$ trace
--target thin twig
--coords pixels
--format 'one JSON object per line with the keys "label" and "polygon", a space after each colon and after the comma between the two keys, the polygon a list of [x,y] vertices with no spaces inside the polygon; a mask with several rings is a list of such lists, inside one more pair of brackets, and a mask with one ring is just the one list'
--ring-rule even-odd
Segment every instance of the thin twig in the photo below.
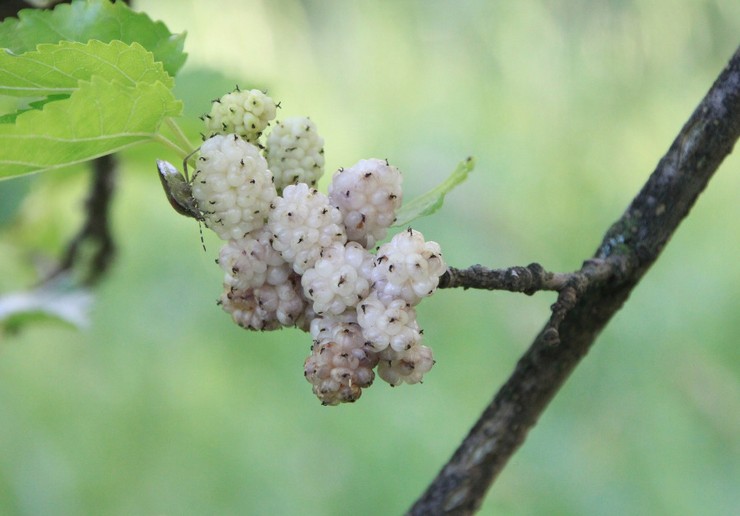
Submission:
{"label": "thin twig", "polygon": [[[726,156],[730,153],[740,134],[740,47],[727,66],[684,126],[651,176],[620,219],[608,230],[592,260],[587,260],[581,270],[585,284],[561,289],[551,317],[530,348],[520,359],[513,373],[495,396],[449,461],[408,512],[413,515],[470,514],[476,511],[493,481],[523,441],[544,410],[608,322],[621,307],[631,292],[658,256]],[[592,277],[590,270],[595,264],[606,269]],[[560,338],[554,344],[550,337],[554,326]]]}
{"label": "thin twig", "polygon": [[504,290],[514,292],[520,292],[530,295],[542,290],[560,290],[567,282],[571,275],[548,272],[539,263],[533,263],[525,267],[519,266],[502,269],[489,269],[480,265],[474,265],[466,269],[458,269],[451,267],[443,275],[440,279],[439,288],[453,288],[457,287],[493,290]]}
{"label": "thin twig", "polygon": [[615,273],[613,264],[604,259],[591,259],[583,265],[582,269],[569,273],[555,273],[546,271],[539,263],[533,263],[525,267],[516,266],[505,269],[490,269],[480,265],[474,265],[466,269],[449,268],[440,279],[439,288],[450,288],[502,290],[532,295],[539,291],[555,291],[559,293],[557,301],[552,305],[552,315],[545,330],[545,338],[552,345],[559,343],[559,325],[569,310],[573,308],[580,297],[587,289],[611,278]]}

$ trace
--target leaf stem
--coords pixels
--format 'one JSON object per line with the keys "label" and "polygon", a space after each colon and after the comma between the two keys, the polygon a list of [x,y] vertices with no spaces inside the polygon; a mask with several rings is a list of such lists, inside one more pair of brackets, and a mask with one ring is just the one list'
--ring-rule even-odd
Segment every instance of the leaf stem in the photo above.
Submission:
{"label": "leaf stem", "polygon": [[156,141],[175,151],[183,159],[190,154],[190,151],[184,149],[160,133],[158,133],[153,137],[153,141]]}

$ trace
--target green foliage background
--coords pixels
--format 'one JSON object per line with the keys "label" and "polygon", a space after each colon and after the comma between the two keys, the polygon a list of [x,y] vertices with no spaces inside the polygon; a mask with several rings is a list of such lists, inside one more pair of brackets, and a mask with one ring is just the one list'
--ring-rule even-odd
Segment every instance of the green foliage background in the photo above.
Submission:
{"label": "green foliage background", "polygon": [[[315,399],[301,373],[310,339],[297,331],[259,334],[241,331],[215,305],[221,277],[213,262],[220,244],[207,234],[207,254],[200,250],[196,225],[171,211],[159,186],[154,159],[177,159],[154,145],[124,151],[114,212],[119,254],[111,275],[98,290],[91,327],[83,333],[49,324],[2,338],[0,353],[0,514],[396,514],[405,510],[445,462],[546,319],[553,295],[441,291],[421,305],[418,316],[438,362],[423,385],[392,389],[379,381],[354,405],[325,409]],[[442,246],[449,264],[461,267],[479,262],[495,268],[538,261],[551,270],[573,270],[594,251],[608,225],[621,214],[739,43],[740,4],[733,0],[467,2],[225,1],[219,3],[145,0],[136,5],[177,32],[187,30],[188,61],[175,83],[192,123],[182,122],[196,141],[199,126],[194,116],[208,110],[208,101],[234,86],[265,88],[284,105],[279,115],[310,114],[325,138],[328,170],[368,157],[385,157],[405,173],[405,192],[409,199],[440,183],[467,154],[477,156],[477,170],[447,200],[442,211],[413,225]],[[735,154],[726,161],[673,241],[531,433],[488,496],[481,514],[731,514],[740,510],[740,317],[739,159]],[[77,169],[2,183],[4,228],[0,242],[0,290],[24,289],[33,279],[34,251],[57,252],[78,225],[87,176]],[[11,220],[13,199],[30,190]]]}

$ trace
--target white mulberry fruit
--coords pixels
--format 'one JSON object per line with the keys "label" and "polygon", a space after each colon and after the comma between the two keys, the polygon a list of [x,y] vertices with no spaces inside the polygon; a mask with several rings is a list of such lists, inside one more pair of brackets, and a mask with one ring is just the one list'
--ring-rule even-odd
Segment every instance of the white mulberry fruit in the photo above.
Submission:
{"label": "white mulberry fruit", "polygon": [[294,271],[301,274],[313,266],[319,256],[322,247],[328,246],[335,242],[343,244],[346,240],[346,235],[342,220],[342,215],[336,207],[330,205],[325,195],[303,183],[289,185],[284,189],[282,197],[276,197],[269,215],[268,224],[273,236],[272,244],[275,249],[280,252],[284,259],[292,264]]}
{"label": "white mulberry fruit", "polygon": [[349,323],[357,325],[357,316],[356,312],[354,309],[348,310],[338,315],[327,315],[315,316],[310,323],[309,333],[314,341],[319,341],[330,337],[334,327],[339,323]]}
{"label": "white mulberry fruit", "polygon": [[241,90],[237,89],[214,101],[210,112],[202,118],[205,123],[208,136],[219,134],[223,135],[234,133],[240,136],[250,143],[257,144],[259,137],[276,115],[276,105],[272,98],[261,91],[255,89],[251,90]]}
{"label": "white mulberry fruit", "polygon": [[420,232],[410,229],[399,233],[388,242],[380,247],[376,255],[375,264],[371,276],[379,298],[385,303],[399,298],[412,305],[418,304],[422,298],[431,295],[438,285],[440,276],[445,272],[447,268],[442,256],[439,244],[432,241],[425,241],[423,236]]}
{"label": "white mulberry fruit", "polygon": [[227,286],[219,301],[223,309],[231,315],[236,324],[246,329],[259,330],[274,330],[284,326],[294,326],[304,314],[307,304],[302,295],[300,284],[300,278],[295,274],[291,274],[287,281],[278,285],[265,284],[259,287],[239,290]]}
{"label": "white mulberry fruit", "polygon": [[386,306],[378,297],[377,292],[371,291],[370,295],[357,304],[357,319],[365,337],[376,351],[382,351],[389,347],[398,351],[406,350],[420,343],[422,338],[420,329],[417,322],[415,309],[403,300],[399,299],[394,300]]}
{"label": "white mulberry fruit", "polygon": [[273,235],[264,227],[247,234],[243,239],[231,239],[221,248],[218,263],[225,273],[224,284],[229,287],[238,290],[258,287],[264,284],[277,285],[284,283],[292,273],[292,269],[279,253],[272,248],[270,241]]}
{"label": "white mulberry fruit", "polygon": [[354,241],[343,244],[336,242],[331,245],[321,249],[319,257],[313,267],[306,270],[301,279],[305,296],[313,302],[313,309],[318,314],[340,315],[349,308],[354,308],[358,302],[368,295],[370,288],[370,275],[373,265],[373,256],[365,249]]}
{"label": "white mulberry fruit", "polygon": [[313,391],[324,405],[334,405],[344,402],[354,402],[362,395],[362,389],[371,385],[375,376],[373,369],[378,362],[378,354],[367,346],[360,327],[355,323],[327,319],[323,321],[325,327],[321,339],[314,341],[311,354],[306,360],[304,366],[304,375],[313,386]]}
{"label": "white mulberry fruit", "polygon": [[297,318],[295,322],[295,327],[304,332],[309,332],[312,323],[317,318],[317,314],[314,311],[311,302],[307,300],[303,311]]}
{"label": "white mulberry fruit", "polygon": [[387,230],[394,222],[396,213],[402,202],[401,175],[397,168],[389,165],[385,160],[375,159],[369,159],[360,161],[351,167],[339,170],[334,174],[329,189],[329,201],[339,208],[344,217],[348,240],[357,242],[369,249],[385,237]]}
{"label": "white mulberry fruit", "polygon": [[265,156],[275,181],[275,186],[279,192],[289,184],[305,183],[313,187],[324,172],[324,140],[318,133],[315,123],[309,117],[291,117],[278,122],[267,137],[265,151]]}
{"label": "white mulberry fruit", "polygon": [[277,195],[267,163],[260,153],[257,147],[245,141],[235,134],[214,136],[202,144],[196,172],[194,176],[192,192],[204,216],[206,226],[212,229],[224,240],[242,238],[245,234],[262,227],[268,214],[270,205]]}
{"label": "white mulberry fruit", "polygon": [[380,353],[380,359],[378,363],[377,370],[378,376],[392,386],[396,386],[402,383],[413,384],[421,382],[425,373],[431,369],[435,362],[433,358],[432,350],[428,347],[423,345],[416,345],[406,350],[399,351],[389,348]]}

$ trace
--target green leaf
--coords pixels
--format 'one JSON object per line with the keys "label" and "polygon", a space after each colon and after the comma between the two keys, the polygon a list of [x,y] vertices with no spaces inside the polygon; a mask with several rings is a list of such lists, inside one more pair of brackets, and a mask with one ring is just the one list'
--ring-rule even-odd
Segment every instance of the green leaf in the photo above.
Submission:
{"label": "green leaf", "polygon": [[172,34],[162,22],[154,22],[146,14],[133,12],[124,2],[112,3],[106,0],[78,0],[68,4],[59,4],[52,10],[39,10],[31,9],[19,11],[19,18],[8,18],[0,24],[0,47],[10,49],[15,55],[35,50],[37,45],[41,43],[57,44],[61,41],[73,41],[85,43],[90,40],[99,40],[105,42],[120,40],[126,43],[137,42],[154,54],[155,60],[163,63],[165,70],[173,77],[185,62],[186,55],[183,51],[185,34]]}
{"label": "green leaf", "polygon": [[26,107],[19,108],[17,111],[0,116],[0,124],[14,123],[18,116],[23,113],[32,110],[39,110],[43,108],[43,106],[50,102],[70,98],[66,93],[61,95],[50,95],[42,99],[38,99],[28,103]]}
{"label": "green leaf", "polygon": [[66,42],[39,45],[36,50],[17,55],[6,52],[0,54],[0,94],[35,97],[57,94],[70,94],[77,88],[79,80],[88,81],[95,75],[112,82],[117,81],[132,86],[138,82],[152,83],[158,81],[172,88],[174,80],[164,71],[161,63],[154,61],[154,56],[138,43],[128,44],[118,41],[107,43],[94,40],[86,43]]}
{"label": "green leaf", "polygon": [[79,88],[69,98],[45,104],[42,110],[27,111],[17,116],[15,124],[0,124],[0,179],[67,166],[117,151],[133,144],[151,140],[157,135],[157,130],[166,117],[179,115],[182,110],[182,103],[175,99],[170,89],[160,82],[152,83],[140,83],[130,86],[93,77],[91,82],[81,82]]}
{"label": "green leaf", "polygon": [[405,204],[401,208],[398,213],[394,227],[406,226],[412,221],[418,218],[429,215],[435,212],[442,206],[446,194],[458,185],[467,179],[468,174],[472,171],[475,165],[475,159],[469,156],[467,159],[459,163],[451,175],[442,183],[433,189]]}

